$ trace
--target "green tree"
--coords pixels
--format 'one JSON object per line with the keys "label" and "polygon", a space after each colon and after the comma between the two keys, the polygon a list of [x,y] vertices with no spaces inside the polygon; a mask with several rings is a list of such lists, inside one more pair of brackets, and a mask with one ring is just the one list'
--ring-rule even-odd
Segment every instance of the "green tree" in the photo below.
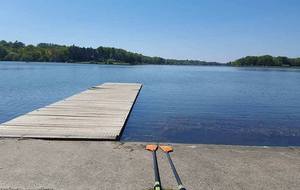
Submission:
{"label": "green tree", "polygon": [[20,59],[20,57],[17,53],[13,52],[9,52],[4,58],[4,60],[9,61],[19,61]]}
{"label": "green tree", "polygon": [[4,57],[7,56],[8,53],[7,50],[0,46],[0,60],[3,60]]}

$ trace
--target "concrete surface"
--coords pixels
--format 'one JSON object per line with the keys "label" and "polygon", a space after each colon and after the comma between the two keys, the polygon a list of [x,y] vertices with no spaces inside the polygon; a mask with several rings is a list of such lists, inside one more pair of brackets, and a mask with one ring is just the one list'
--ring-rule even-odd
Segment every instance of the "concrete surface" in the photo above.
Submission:
{"label": "concrete surface", "polygon": [[[86,190],[90,189],[113,190],[144,190],[151,189],[153,182],[152,158],[150,152],[145,151],[143,143],[128,143],[96,141],[68,141],[0,139],[0,190],[9,189],[29,190],[42,189]],[[268,189],[273,190],[286,190],[291,189],[300,190],[300,148],[275,148],[208,145],[194,145],[174,144],[175,152],[171,155],[184,184],[188,190],[235,190],[239,189],[252,190]],[[159,150],[158,157],[162,183],[166,189],[176,189],[176,183],[164,154]]]}

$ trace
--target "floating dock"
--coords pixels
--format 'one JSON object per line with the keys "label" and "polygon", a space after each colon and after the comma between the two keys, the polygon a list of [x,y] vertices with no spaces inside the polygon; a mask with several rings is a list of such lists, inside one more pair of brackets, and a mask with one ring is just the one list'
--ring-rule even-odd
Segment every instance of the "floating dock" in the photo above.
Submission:
{"label": "floating dock", "polygon": [[58,102],[54,103],[43,108],[38,109],[4,123],[0,125],[0,137],[34,138],[39,138],[74,139],[84,139],[107,140],[118,140],[132,108],[138,95],[142,85],[137,83],[105,83],[101,85],[93,87],[85,91]]}

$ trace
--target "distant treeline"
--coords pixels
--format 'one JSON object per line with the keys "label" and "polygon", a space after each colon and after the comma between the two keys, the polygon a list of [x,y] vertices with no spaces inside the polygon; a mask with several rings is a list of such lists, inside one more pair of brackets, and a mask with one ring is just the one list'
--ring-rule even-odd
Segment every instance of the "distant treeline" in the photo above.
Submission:
{"label": "distant treeline", "polygon": [[117,63],[140,64],[178,64],[201,65],[215,65],[220,64],[215,62],[209,62],[194,60],[184,60],[166,59],[159,57],[155,57],[145,56],[141,54],[131,52],[121,49],[106,47],[91,48],[79,47],[74,45],[70,46],[61,45],[46,43],[41,43],[35,46],[33,45],[25,45],[24,43],[16,41],[14,42],[9,42],[2,40],[0,43],[0,61],[11,61],[46,62],[79,62],[102,63],[110,64]]}
{"label": "distant treeline", "polygon": [[265,55],[263,56],[248,56],[237,60],[233,62],[229,62],[228,64],[230,65],[237,66],[300,66],[300,58],[290,58],[281,56],[277,57],[274,57],[269,55]]}

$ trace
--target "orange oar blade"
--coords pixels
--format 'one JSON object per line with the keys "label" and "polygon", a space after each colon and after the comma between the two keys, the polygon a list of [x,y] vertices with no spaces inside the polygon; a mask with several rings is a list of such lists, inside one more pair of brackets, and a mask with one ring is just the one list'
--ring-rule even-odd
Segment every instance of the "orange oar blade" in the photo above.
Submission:
{"label": "orange oar blade", "polygon": [[161,149],[165,152],[172,152],[173,150],[174,149],[170,146],[160,146]]}
{"label": "orange oar blade", "polygon": [[147,145],[146,148],[146,150],[152,151],[156,151],[158,147],[157,145]]}

